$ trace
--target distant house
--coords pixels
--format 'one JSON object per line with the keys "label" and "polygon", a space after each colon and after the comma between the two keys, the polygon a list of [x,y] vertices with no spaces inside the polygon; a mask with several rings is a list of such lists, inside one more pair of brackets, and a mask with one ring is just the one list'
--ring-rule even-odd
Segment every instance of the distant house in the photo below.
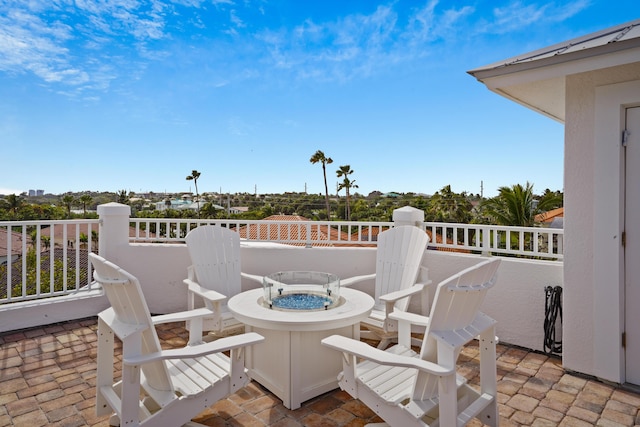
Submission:
{"label": "distant house", "polygon": [[[5,265],[10,260],[12,263],[21,254],[23,241],[22,234],[7,230],[7,228],[0,228],[0,265]],[[11,247],[9,252],[9,243]]]}
{"label": "distant house", "polygon": [[[155,203],[155,209],[159,211],[163,211],[168,209],[181,210],[192,210],[196,211],[203,206],[206,202],[200,201],[193,202],[191,195],[185,194],[180,198],[168,199]],[[224,210],[225,208],[221,206],[213,204],[214,208],[220,210]]]}
{"label": "distant house", "polygon": [[228,213],[232,214],[236,214],[245,213],[249,211],[249,207],[230,207]]}
{"label": "distant house", "polygon": [[545,227],[554,228],[563,228],[564,212],[564,207],[553,209],[553,210],[536,215],[534,219],[535,222],[540,224]]}
{"label": "distant house", "polygon": [[[262,219],[265,221],[287,221],[287,224],[250,224],[246,226],[240,227],[238,231],[241,238],[252,240],[274,241],[283,240],[295,240],[306,241],[309,228],[310,230],[310,240],[314,242],[313,246],[333,246],[336,242],[341,241],[347,243],[351,240],[349,234],[332,227],[327,226],[298,215],[273,215]],[[312,224],[291,224],[293,220]],[[302,242],[291,245],[302,246],[306,244]]]}

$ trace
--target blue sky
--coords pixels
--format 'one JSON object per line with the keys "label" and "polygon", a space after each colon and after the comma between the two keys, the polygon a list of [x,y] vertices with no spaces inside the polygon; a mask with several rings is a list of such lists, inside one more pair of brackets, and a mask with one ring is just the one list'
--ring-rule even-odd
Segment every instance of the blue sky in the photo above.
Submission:
{"label": "blue sky", "polygon": [[399,191],[431,194],[448,184],[457,192],[480,193],[482,181],[485,196],[494,196],[498,187],[532,182],[536,193],[563,188],[563,125],[496,95],[465,72],[471,69],[635,19],[640,15],[638,0],[609,1],[599,0],[550,1],[474,0],[463,1],[285,0],[1,0],[0,9],[0,195],[42,188],[48,193],[83,191],[183,192],[196,190],[185,178],[194,169],[199,170],[198,191],[278,193],[287,191],[323,193],[322,167],[308,160],[319,149],[334,160],[326,169],[331,193],[335,193],[338,166],[350,164],[359,193]]}

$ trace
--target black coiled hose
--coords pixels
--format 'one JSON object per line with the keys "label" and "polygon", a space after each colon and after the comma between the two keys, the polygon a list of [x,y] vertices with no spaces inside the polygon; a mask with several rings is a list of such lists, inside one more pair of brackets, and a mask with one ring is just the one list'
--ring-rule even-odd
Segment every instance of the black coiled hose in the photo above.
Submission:
{"label": "black coiled hose", "polygon": [[560,328],[562,324],[562,287],[558,286],[552,287],[548,285],[545,289],[545,308],[544,331],[544,352],[548,354],[562,354],[562,346],[561,331],[559,338],[556,334],[557,330],[556,323],[559,315],[560,321]]}

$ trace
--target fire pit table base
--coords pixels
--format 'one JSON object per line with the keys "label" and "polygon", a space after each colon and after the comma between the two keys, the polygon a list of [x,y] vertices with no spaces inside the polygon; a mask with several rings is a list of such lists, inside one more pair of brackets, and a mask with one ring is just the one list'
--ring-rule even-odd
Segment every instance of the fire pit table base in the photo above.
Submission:
{"label": "fire pit table base", "polygon": [[359,325],[348,327],[323,331],[302,332],[298,331],[279,331],[247,326],[245,330],[257,332],[265,337],[265,341],[249,349],[245,360],[246,366],[249,370],[251,378],[265,387],[283,401],[283,405],[289,409],[297,409],[304,402],[338,387],[337,375],[342,369],[342,363],[341,354],[321,345],[320,341],[326,337],[336,334],[359,339]]}
{"label": "fire pit table base", "polygon": [[369,314],[374,304],[373,298],[365,293],[351,289],[342,289],[340,293],[345,302],[333,309],[314,311],[284,311],[271,309],[261,304],[262,289],[256,289],[236,295],[229,300],[229,308],[237,320],[244,322],[246,331],[254,331],[264,336],[266,340],[246,349],[245,363],[251,378],[265,387],[283,401],[283,405],[289,409],[299,409],[301,403],[338,387],[337,376],[342,369],[342,354],[321,345],[321,340],[326,337],[337,334],[359,340],[359,325]]}

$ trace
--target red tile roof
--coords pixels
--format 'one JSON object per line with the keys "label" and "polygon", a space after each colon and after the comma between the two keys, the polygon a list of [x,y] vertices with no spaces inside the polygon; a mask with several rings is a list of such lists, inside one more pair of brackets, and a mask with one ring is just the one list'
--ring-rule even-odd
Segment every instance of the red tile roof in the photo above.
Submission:
{"label": "red tile roof", "polygon": [[565,208],[561,207],[536,215],[534,219],[537,222],[546,223],[550,223],[556,218],[562,218],[564,215],[564,209]]}
{"label": "red tile roof", "polygon": [[[310,238],[314,246],[332,246],[338,241],[350,242],[351,240],[349,235],[332,227],[327,226],[297,215],[273,215],[263,219],[265,221],[272,221],[303,222],[306,224],[251,224],[239,228],[238,231],[241,237],[250,240],[267,240],[271,241],[286,240],[307,240],[307,230],[310,222]],[[304,246],[306,243],[292,243],[292,245],[299,246]],[[327,243],[318,243],[323,241]]]}
{"label": "red tile roof", "polygon": [[[11,254],[15,255],[19,255],[22,251],[22,235],[23,234],[11,231],[9,234],[5,228],[0,228],[0,257],[6,257],[8,253],[8,243],[10,238],[11,244]],[[27,243],[29,243],[29,238],[27,235]]]}

